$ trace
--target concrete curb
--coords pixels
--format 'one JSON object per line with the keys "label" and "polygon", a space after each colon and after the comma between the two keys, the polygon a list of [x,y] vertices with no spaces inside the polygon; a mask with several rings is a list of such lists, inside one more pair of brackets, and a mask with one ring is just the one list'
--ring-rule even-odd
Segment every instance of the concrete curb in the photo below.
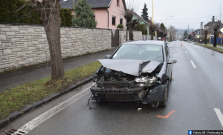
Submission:
{"label": "concrete curb", "polygon": [[36,108],[56,98],[76,88],[86,83],[91,81],[93,79],[92,75],[91,77],[89,77],[79,82],[60,92],[58,92],[45,98],[41,100],[37,101],[30,105],[26,105],[21,111],[16,111],[10,114],[10,115],[3,119],[0,119],[0,129],[4,127],[11,122],[21,116],[28,112],[34,108]]}

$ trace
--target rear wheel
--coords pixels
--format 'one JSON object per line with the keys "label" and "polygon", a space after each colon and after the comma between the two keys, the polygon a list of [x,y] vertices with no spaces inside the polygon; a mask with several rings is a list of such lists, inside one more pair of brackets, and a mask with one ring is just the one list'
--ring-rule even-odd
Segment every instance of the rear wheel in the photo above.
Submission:
{"label": "rear wheel", "polygon": [[164,92],[163,100],[164,101],[160,102],[160,106],[165,107],[167,106],[168,96],[169,80],[168,82],[168,79],[166,83],[167,84],[165,89]]}

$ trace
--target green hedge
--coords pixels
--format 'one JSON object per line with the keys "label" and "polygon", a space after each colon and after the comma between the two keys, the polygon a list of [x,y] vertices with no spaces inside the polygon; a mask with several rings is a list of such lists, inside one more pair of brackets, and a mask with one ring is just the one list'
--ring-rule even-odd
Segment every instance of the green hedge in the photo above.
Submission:
{"label": "green hedge", "polygon": [[[31,3],[26,2],[23,0],[0,0],[0,22],[9,23],[16,23],[35,24],[42,24],[42,22],[40,19],[40,13],[35,10],[35,7],[33,7],[29,4]],[[71,26],[72,22],[71,24],[72,19],[71,12],[69,9],[61,9],[60,13],[62,21],[62,26]]]}
{"label": "green hedge", "polygon": [[136,26],[136,30],[141,31],[142,31],[143,36],[144,35],[147,35],[147,28],[145,24],[137,24]]}
{"label": "green hedge", "polygon": [[60,25],[65,26],[72,26],[72,19],[71,10],[69,9],[62,9],[61,8],[60,13],[62,24]]}

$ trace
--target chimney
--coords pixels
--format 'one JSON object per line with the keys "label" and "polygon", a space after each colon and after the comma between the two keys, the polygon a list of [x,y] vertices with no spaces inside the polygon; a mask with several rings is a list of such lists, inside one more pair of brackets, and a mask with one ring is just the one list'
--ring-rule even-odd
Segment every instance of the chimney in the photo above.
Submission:
{"label": "chimney", "polygon": [[215,20],[215,16],[213,16],[212,21],[213,23]]}

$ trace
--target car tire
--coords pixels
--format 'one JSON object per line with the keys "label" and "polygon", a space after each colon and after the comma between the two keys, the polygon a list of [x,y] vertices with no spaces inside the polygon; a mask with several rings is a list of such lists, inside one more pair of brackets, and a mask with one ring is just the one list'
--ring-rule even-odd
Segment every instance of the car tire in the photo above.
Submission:
{"label": "car tire", "polygon": [[160,103],[161,108],[162,107],[166,107],[167,105],[168,97],[169,83],[169,82],[168,79],[166,83],[167,85],[164,91],[163,101],[161,102]]}
{"label": "car tire", "polygon": [[152,108],[157,108],[159,106],[159,102],[153,102],[151,103],[150,104]]}
{"label": "car tire", "polygon": [[171,83],[173,77],[172,76],[172,71],[171,74],[169,81],[170,80]]}

